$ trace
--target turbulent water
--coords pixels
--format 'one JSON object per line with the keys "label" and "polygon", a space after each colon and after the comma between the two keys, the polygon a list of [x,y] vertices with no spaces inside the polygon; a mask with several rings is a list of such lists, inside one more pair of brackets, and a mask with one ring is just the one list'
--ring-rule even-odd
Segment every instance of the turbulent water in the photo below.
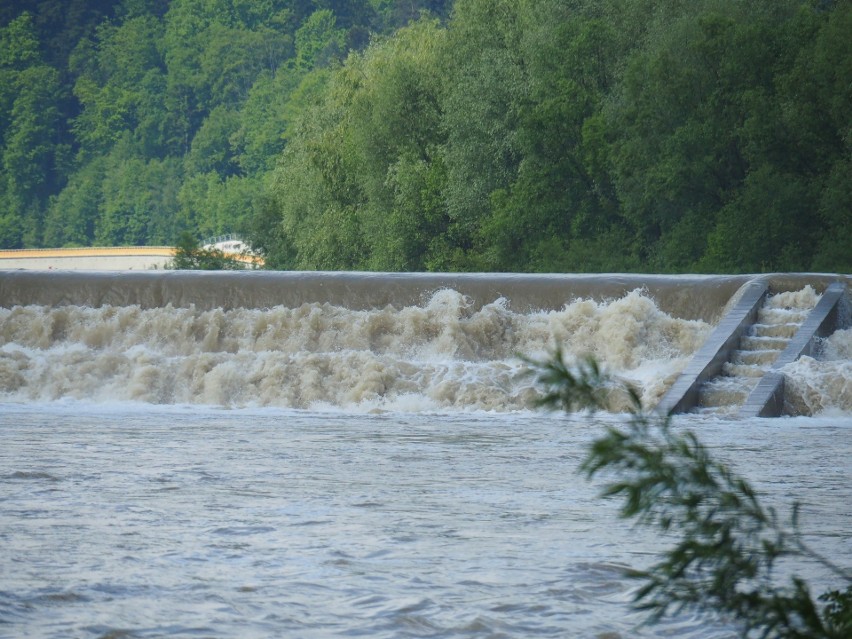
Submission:
{"label": "turbulent water", "polygon": [[[840,329],[818,342],[815,357],[804,356],[780,369],[785,378],[785,402],[797,414],[809,415],[822,414],[852,414],[852,329]],[[778,294],[770,297],[768,306],[781,314],[791,308],[813,308],[820,297],[811,286],[807,286],[799,290]],[[849,324],[848,318],[844,318],[844,323]],[[849,308],[842,311],[848,314]]]}
{"label": "turbulent water", "polygon": [[[612,373],[624,378],[638,389],[646,405],[655,405],[709,333],[713,324],[701,319],[683,319],[661,309],[649,292],[637,289],[613,299],[569,298],[558,308],[516,310],[504,296],[482,302],[454,289],[440,289],[416,304],[358,310],[328,302],[306,302],[290,307],[211,309],[188,306],[99,305],[16,305],[0,308],[0,392],[8,401],[48,401],[69,398],[97,401],[138,401],[155,404],[199,404],[235,407],[270,406],[311,409],[432,411],[439,410],[490,410],[502,412],[528,409],[536,396],[522,356],[542,358],[558,343],[569,357],[594,356]],[[828,340],[818,359],[804,358],[783,370],[789,379],[790,397],[801,412],[852,411],[849,332],[839,331]],[[813,290],[776,296],[778,306],[806,304]]]}
{"label": "turbulent water", "polygon": [[785,392],[788,402],[797,407],[798,411],[803,414],[845,414],[852,413],[852,329],[837,330],[823,341],[817,357],[803,357],[781,369],[785,376]]}
{"label": "turbulent water", "polygon": [[[770,294],[758,310],[755,323],[742,337],[737,349],[723,366],[723,374],[704,386],[702,390],[702,409],[732,416],[739,412],[745,399],[767,371],[775,365],[784,377],[784,401],[786,414],[795,415],[840,414],[852,412],[852,333],[847,329],[837,330],[826,338],[816,338],[811,356],[803,356],[788,365],[775,364],[778,357],[796,335],[803,323],[822,297],[811,285],[796,290]],[[840,323],[848,325],[852,322],[843,316]],[[849,310],[841,305],[840,312],[845,314]]]}
{"label": "turbulent water", "polygon": [[[611,372],[632,382],[648,405],[657,401],[708,335],[741,280],[611,278],[593,295],[591,280],[464,278],[414,283],[362,276],[236,278],[232,276],[76,275],[71,279],[0,273],[0,637],[235,637],[586,637],[600,639],[671,636],[699,639],[732,638],[733,626],[687,614],[647,628],[629,604],[635,587],[624,571],[649,567],[668,540],[653,532],[630,528],[575,470],[599,426],[583,416],[540,415],[529,408],[536,392],[521,355],[543,358],[558,343],[570,358],[593,354]],[[814,353],[784,368],[787,392],[809,417],[746,421],[695,415],[680,418],[719,454],[754,481],[767,502],[783,511],[799,498],[809,543],[841,565],[852,566],[852,488],[852,330],[836,331]],[[836,585],[819,565],[797,564],[784,567],[811,580],[817,590]],[[771,302],[779,307],[813,304],[814,291],[796,287]]]}
{"label": "turbulent water", "polygon": [[464,295],[452,290],[441,290],[421,306],[357,311],[329,304],[307,303],[295,308],[208,310],[177,308],[34,306],[0,309],[0,386],[11,400],[53,400],[67,397],[102,401],[129,400],[158,404],[195,403],[230,406],[333,407],[351,410],[439,410],[448,409],[513,411],[529,407],[532,379],[518,375],[524,367],[519,355],[543,356],[557,341],[572,355],[594,354],[605,366],[639,384],[647,401],[655,402],[705,338],[711,326],[699,320],[679,320],[661,311],[651,299],[637,291],[609,303],[581,300],[566,304],[561,310],[520,313],[510,310],[503,298],[475,309]]}

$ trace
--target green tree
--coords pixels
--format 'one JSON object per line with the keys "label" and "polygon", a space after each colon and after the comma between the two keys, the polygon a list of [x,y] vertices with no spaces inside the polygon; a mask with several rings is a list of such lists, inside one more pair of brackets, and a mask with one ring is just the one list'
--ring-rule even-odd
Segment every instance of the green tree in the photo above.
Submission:
{"label": "green tree", "polygon": [[4,245],[13,247],[22,242],[32,247],[39,244],[43,210],[49,196],[55,189],[60,178],[59,171],[67,159],[70,150],[67,145],[57,144],[55,132],[60,120],[60,112],[57,104],[60,94],[57,72],[49,66],[31,66],[17,75],[18,94],[11,109],[9,125],[5,132],[2,155],[3,177],[3,208],[9,218],[18,218],[20,236],[12,231],[0,240]]}
{"label": "green tree", "polygon": [[252,175],[272,170],[286,143],[288,129],[304,107],[303,99],[316,87],[316,75],[310,74],[303,76],[285,69],[274,73],[263,72],[256,78],[247,98],[238,114],[239,120],[237,129],[230,135],[229,140],[237,152],[235,160],[243,174]]}
{"label": "green tree", "polygon": [[848,249],[847,233],[852,215],[852,182],[849,178],[852,173],[852,159],[844,160],[838,159],[826,179],[824,189],[820,196],[819,211],[821,226],[818,248],[811,264],[813,271],[848,273],[852,272],[852,255]]}
{"label": "green tree", "polygon": [[62,186],[63,170],[68,162],[70,147],[57,132],[62,128],[62,104],[63,94],[59,73],[53,68],[43,63],[37,45],[32,16],[24,13],[0,30],[0,143],[0,167],[0,247],[38,246],[41,239],[43,217],[48,198]]}
{"label": "green tree", "polygon": [[363,55],[348,59],[344,73],[351,74],[354,89],[347,113],[347,161],[367,201],[358,208],[358,218],[369,247],[369,257],[363,261],[368,268],[379,270],[422,270],[434,257],[434,242],[443,235],[448,222],[443,202],[444,172],[442,159],[441,98],[443,83],[441,59],[446,33],[436,21],[423,19],[400,30],[391,38],[368,48]]}
{"label": "green tree", "polygon": [[[281,230],[270,236],[283,239],[277,250],[283,252],[280,257],[273,256],[273,263],[286,264],[286,268],[325,269],[349,269],[357,267],[367,252],[356,212],[366,199],[345,160],[346,134],[345,121],[347,90],[339,75],[330,79],[320,104],[306,111],[293,128],[291,137],[272,178],[271,194],[278,206]],[[284,258],[283,251],[297,250]]]}
{"label": "green tree", "polygon": [[371,4],[376,15],[375,24],[384,32],[391,32],[419,19],[425,14],[431,17],[440,19],[444,23],[448,18],[453,4],[452,0],[408,0],[404,2],[399,2],[395,0],[371,0]]}
{"label": "green tree", "polygon": [[188,171],[192,174],[214,171],[222,177],[226,177],[237,173],[239,169],[236,158],[237,151],[232,141],[233,137],[240,125],[239,113],[221,105],[212,109],[193,138],[189,152],[185,157],[185,163]]}
{"label": "green tree", "polygon": [[[571,6],[558,2],[540,1],[529,7],[529,13],[522,16],[524,28],[518,44],[526,79],[523,91],[514,98],[513,108],[517,111],[516,136],[520,161],[515,175],[492,192],[489,201],[490,209],[481,222],[480,235],[489,268],[516,270],[593,270],[615,254],[601,246],[620,231],[617,200],[604,166],[600,166],[601,140],[594,133],[598,115],[613,83],[618,57],[617,37],[610,25],[596,17],[583,5]],[[590,253],[600,253],[599,259],[590,261]],[[623,263],[626,250],[617,251]]]}
{"label": "green tree", "polygon": [[200,234],[209,237],[237,232],[242,233],[246,231],[249,224],[248,220],[257,206],[262,190],[262,185],[259,178],[253,177],[232,176],[224,179],[214,172],[193,174],[184,178],[178,194],[180,209],[179,219],[183,228],[194,229]]}
{"label": "green tree", "polygon": [[104,23],[98,28],[94,41],[83,40],[75,51],[71,62],[72,68],[78,75],[73,91],[83,107],[74,121],[75,137],[89,154],[106,154],[128,131],[134,137],[142,153],[154,157],[161,156],[167,151],[169,139],[176,134],[168,131],[169,120],[163,98],[163,91],[166,85],[164,62],[158,47],[163,35],[163,27],[159,19],[151,15],[138,15],[120,24]]}
{"label": "green tree", "polygon": [[832,4],[830,11],[815,12],[807,9],[800,10],[798,40],[802,44],[792,69],[779,79],[780,118],[793,137],[795,153],[788,156],[799,160],[794,168],[799,175],[810,180],[812,198],[806,205],[812,205],[808,218],[814,227],[809,236],[815,240],[816,247],[802,246],[803,251],[812,253],[813,260],[801,259],[807,269],[852,273],[852,257],[845,241],[852,218],[852,124],[848,115],[852,102],[852,87],[848,81],[852,74],[852,44],[847,36],[852,26],[852,5],[843,1]]}
{"label": "green tree", "polygon": [[130,140],[126,140],[115,148],[108,158],[102,188],[103,195],[98,218],[95,225],[95,243],[101,245],[121,245],[170,244],[183,226],[175,212],[179,210],[178,198],[182,176],[181,162],[173,158],[146,160],[133,154]]}
{"label": "green tree", "polygon": [[[623,73],[606,113],[612,143],[608,152],[623,218],[635,229],[643,263],[648,270],[807,270],[820,236],[819,202],[832,162],[842,156],[842,132],[849,121],[815,115],[826,111],[834,91],[844,91],[830,65],[815,64],[820,33],[829,33],[827,27],[849,11],[842,3],[818,6],[796,1],[760,2],[739,5],[708,0],[686,6],[676,2],[658,18],[649,19],[646,35],[627,57]],[[833,39],[832,63],[843,67],[849,46]],[[850,102],[847,91],[838,102]],[[760,233],[748,223],[756,219]]]}
{"label": "green tree", "polygon": [[436,264],[439,269],[478,270],[482,268],[471,253],[488,251],[475,244],[481,222],[491,216],[491,194],[515,181],[522,157],[518,137],[519,108],[528,84],[519,43],[523,33],[522,10],[527,4],[508,1],[458,0],[454,8],[453,18],[448,26],[447,65],[448,86],[443,104],[447,142],[444,154],[447,178],[444,195],[450,220],[444,261]]}
{"label": "green tree", "polygon": [[351,54],[344,65],[330,74],[315,106],[309,107],[288,135],[288,144],[274,178],[274,193],[281,210],[283,236],[290,238],[280,246],[299,268],[422,269],[428,260],[434,239],[441,237],[445,218],[440,194],[443,183],[443,169],[440,158],[441,116],[439,95],[442,83],[439,60],[445,31],[434,21],[422,20],[375,44],[361,54]]}
{"label": "green tree", "polygon": [[200,54],[199,80],[204,98],[204,106],[208,109],[221,105],[233,108],[245,102],[257,76],[263,71],[274,72],[291,50],[290,38],[271,29],[251,30],[245,27],[236,27],[213,23],[204,31],[203,48]]}
{"label": "green tree", "polygon": [[306,72],[316,66],[325,66],[342,55],[345,42],[345,30],[337,28],[337,19],[331,9],[323,9],[314,12],[298,29],[295,36],[296,56],[296,67]]}
{"label": "green tree", "polygon": [[103,186],[106,170],[107,158],[99,156],[79,169],[69,177],[68,183],[60,193],[51,198],[45,218],[43,244],[49,247],[80,246],[90,246],[95,236],[95,229],[103,204]]}
{"label": "green tree", "polygon": [[173,149],[181,155],[189,151],[192,139],[207,113],[207,105],[211,97],[209,83],[202,69],[202,62],[211,25],[231,26],[230,11],[226,0],[173,0],[164,18],[165,30],[162,41],[162,47],[167,73],[167,83],[164,97],[172,126],[173,136],[170,141]]}
{"label": "green tree", "polygon": [[169,269],[184,270],[240,270],[244,267],[239,261],[225,255],[222,251],[215,248],[201,248],[195,237],[189,231],[183,231],[178,238],[174,257],[165,267]]}
{"label": "green tree", "polygon": [[806,270],[810,262],[815,235],[820,231],[815,219],[816,198],[811,184],[800,176],[780,173],[768,165],[751,170],[730,202],[718,212],[719,221],[707,237],[708,247],[701,264],[709,266],[709,270],[759,272]]}
{"label": "green tree", "polygon": [[[193,225],[200,229],[255,228],[271,265],[323,268],[550,271],[638,271],[850,270],[845,238],[850,219],[850,95],[852,7],[849,3],[778,0],[732,3],[721,0],[405,0],[123,0],[95,3],[90,0],[8,0],[0,9],[0,242],[9,247],[47,242],[152,241]],[[143,195],[142,186],[156,174],[165,180],[164,194]],[[68,231],[62,229],[61,206],[68,206]],[[131,164],[141,177],[125,174]]]}

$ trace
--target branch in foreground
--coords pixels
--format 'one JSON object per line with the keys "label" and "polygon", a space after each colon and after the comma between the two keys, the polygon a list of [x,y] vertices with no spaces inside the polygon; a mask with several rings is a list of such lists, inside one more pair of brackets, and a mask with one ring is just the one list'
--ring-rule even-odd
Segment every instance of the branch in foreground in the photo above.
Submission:
{"label": "branch in foreground", "polygon": [[[742,637],[805,639],[810,638],[849,639],[852,635],[852,576],[812,550],[802,541],[796,504],[787,524],[783,524],[773,508],[763,508],[750,484],[715,459],[693,433],[673,428],[671,418],[644,410],[636,391],[603,372],[591,357],[571,365],[558,349],[547,361],[526,360],[544,391],[540,404],[569,411],[579,409],[605,409],[608,394],[628,392],[634,404],[624,427],[607,426],[605,434],[594,441],[580,469],[590,478],[604,472],[611,479],[604,487],[603,496],[622,498],[621,517],[674,534],[678,540],[649,571],[636,574],[643,582],[635,596],[638,609],[649,611],[651,622],[680,611],[722,616],[739,624]],[[800,557],[818,561],[833,571],[846,586],[846,591],[832,590],[818,598],[827,604],[819,609],[805,580],[794,576],[785,585],[774,578],[773,570],[781,557]]]}

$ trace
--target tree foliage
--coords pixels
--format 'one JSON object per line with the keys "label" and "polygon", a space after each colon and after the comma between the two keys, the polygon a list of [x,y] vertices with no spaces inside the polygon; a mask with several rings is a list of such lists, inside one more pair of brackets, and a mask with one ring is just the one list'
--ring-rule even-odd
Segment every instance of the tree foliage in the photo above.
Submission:
{"label": "tree foliage", "polygon": [[[751,2],[660,0],[346,0],[125,0],[110,3],[38,1],[5,3],[0,13],[0,246],[117,241],[174,242],[181,230],[250,233],[271,267],[491,271],[687,271],[852,270],[847,234],[852,218],[851,141],[852,5],[832,0],[758,0]],[[126,175],[112,164],[117,152],[122,167],[135,166],[151,177],[160,171],[170,192],[115,205],[117,193],[129,193]],[[61,231],[59,202],[68,205],[69,232]]]}
{"label": "tree foliage", "polygon": [[[462,270],[564,270],[745,271],[849,268],[835,231],[851,222],[848,195],[839,175],[848,176],[848,122],[833,105],[852,106],[846,86],[837,83],[849,66],[848,42],[836,41],[850,16],[848,4],[787,2],[736,4],[707,0],[697,3],[666,1],[599,2],[535,0],[502,3],[458,0],[429,65],[409,72],[407,78],[428,78],[434,68],[444,81],[430,95],[430,109],[424,110],[417,96],[384,85],[374,112],[394,115],[361,120],[362,98],[370,89],[364,77],[349,78],[353,97],[336,103],[335,121],[358,132],[331,147],[350,186],[347,219],[358,232],[350,235],[359,260],[338,267]],[[291,265],[315,269],[316,237],[309,221],[292,228],[291,206],[314,187],[296,183],[277,192]],[[403,59],[410,53],[398,46],[407,36],[403,30],[337,70],[322,101],[303,118],[314,123],[355,68],[379,57]],[[346,167],[368,167],[372,158],[389,157],[426,122],[429,137],[416,140],[421,153],[396,164],[393,174],[347,171]],[[297,165],[308,165],[329,134],[326,125],[304,129],[305,143],[283,155],[281,177]],[[415,207],[391,200],[392,187],[417,184]],[[309,206],[317,218],[340,208],[314,199]],[[413,228],[432,235],[427,242],[405,244]],[[385,132],[402,115],[409,126],[390,138]],[[383,249],[379,239],[390,229],[395,242]],[[404,260],[392,258],[399,245],[407,246]],[[379,226],[363,225],[382,210]],[[377,208],[380,199],[393,205]]]}
{"label": "tree foliage", "polygon": [[121,0],[114,2],[39,0],[3,3],[0,21],[0,247],[106,243],[174,243],[182,230],[219,233],[245,230],[292,123],[306,107],[307,77],[339,63],[351,47],[362,45],[376,15],[367,2],[324,3],[311,0]]}
{"label": "tree foliage", "polygon": [[[620,515],[643,526],[655,528],[675,539],[674,544],[651,569],[631,574],[642,582],[636,594],[636,607],[649,612],[651,622],[682,611],[725,619],[737,625],[741,636],[786,639],[841,639],[852,634],[852,575],[822,556],[803,540],[797,503],[786,521],[773,508],[764,506],[749,483],[724,464],[716,460],[695,434],[677,427],[670,418],[644,409],[636,392],[603,372],[593,360],[570,363],[558,351],[545,361],[528,360],[543,392],[541,405],[568,410],[606,408],[612,392],[630,397],[631,409],[626,424],[606,427],[604,434],[593,442],[580,468],[590,479],[603,474],[607,479],[602,495],[621,499]],[[806,581],[794,574],[787,582],[775,575],[779,559],[793,557],[819,562],[833,573],[844,590],[831,590],[815,599]]]}
{"label": "tree foliage", "polygon": [[166,269],[185,270],[239,270],[243,269],[242,263],[235,259],[226,255],[220,250],[214,247],[210,248],[201,247],[196,239],[189,232],[185,231],[179,235],[176,245],[174,258],[166,264]]}

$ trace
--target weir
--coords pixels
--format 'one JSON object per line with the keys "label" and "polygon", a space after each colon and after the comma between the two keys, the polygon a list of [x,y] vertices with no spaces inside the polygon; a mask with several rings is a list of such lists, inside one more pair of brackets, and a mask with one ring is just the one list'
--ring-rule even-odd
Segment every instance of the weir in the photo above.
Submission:
{"label": "weir", "polygon": [[701,386],[720,374],[725,363],[729,361],[732,352],[739,344],[741,336],[754,323],[758,310],[769,290],[768,281],[760,279],[747,283],[740,292],[732,307],[719,323],[716,328],[660,402],[657,409],[664,414],[673,414],[686,412],[698,405]]}
{"label": "weir", "polygon": [[[90,307],[136,305],[146,308],[193,306],[200,309],[270,308],[276,306],[296,308],[305,303],[327,303],[355,310],[380,309],[390,305],[397,308],[420,304],[436,291],[449,288],[469,298],[475,310],[502,297],[511,309],[521,312],[559,309],[574,299],[613,300],[637,289],[646,291],[663,311],[680,318],[714,322],[719,319],[727,302],[752,276],[593,274],[469,274],[347,272],[199,271],[54,271],[17,270],[0,272],[0,306],[31,305],[57,306],[73,304]],[[796,281],[808,282],[814,278],[793,276]]]}
{"label": "weir", "polygon": [[[767,316],[788,311],[770,308],[788,294],[813,300],[835,280],[848,284],[851,276],[795,274],[761,276],[509,274],[411,274],[318,272],[54,271],[0,271],[0,401],[27,402],[72,399],[99,402],[128,401],[158,404],[199,404],[234,407],[251,406],[364,411],[525,411],[533,407],[538,392],[521,355],[541,359],[558,344],[567,358],[595,357],[607,371],[634,386],[647,406],[677,406],[672,397],[680,391],[678,410],[689,410],[701,401],[699,385],[732,368],[745,370],[771,346],[781,351],[778,339],[747,334]],[[785,369],[789,392],[801,394],[802,380],[808,383],[805,413],[833,407],[852,411],[846,380],[852,380],[852,331],[839,331],[829,339],[832,355],[815,360],[803,357],[801,371]],[[626,398],[612,397],[612,412],[627,410]]]}

